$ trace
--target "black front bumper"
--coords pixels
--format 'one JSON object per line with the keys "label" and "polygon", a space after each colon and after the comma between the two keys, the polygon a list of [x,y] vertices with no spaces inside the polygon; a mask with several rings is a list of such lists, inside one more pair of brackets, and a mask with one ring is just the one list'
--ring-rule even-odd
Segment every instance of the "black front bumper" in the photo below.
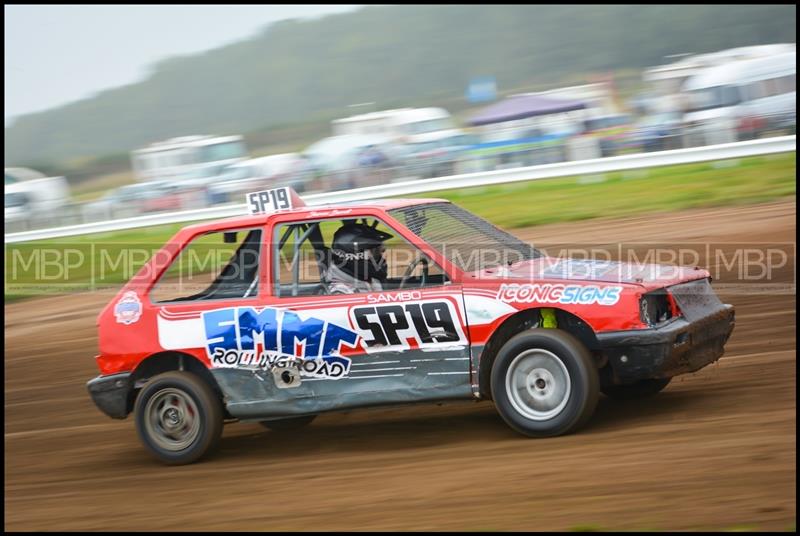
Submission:
{"label": "black front bumper", "polygon": [[93,401],[100,410],[107,415],[113,418],[122,419],[126,418],[129,412],[130,404],[130,398],[133,391],[133,386],[130,377],[130,373],[121,373],[107,376],[99,376],[91,380],[87,384],[87,388],[91,396]]}
{"label": "black front bumper", "polygon": [[719,359],[724,354],[724,346],[731,334],[735,325],[734,306],[721,304],[721,308],[691,322],[682,317],[676,318],[661,327],[646,329],[599,333],[597,337],[601,347],[608,359],[614,374],[615,383],[629,384],[638,380],[652,378],[668,378],[681,374],[693,372]]}

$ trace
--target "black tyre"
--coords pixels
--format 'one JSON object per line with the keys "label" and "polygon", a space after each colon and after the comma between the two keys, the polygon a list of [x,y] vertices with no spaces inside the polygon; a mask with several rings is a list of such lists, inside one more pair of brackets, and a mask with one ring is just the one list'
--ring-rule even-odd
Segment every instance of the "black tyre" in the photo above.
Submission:
{"label": "black tyre", "polygon": [[273,431],[283,431],[299,429],[308,425],[316,418],[316,415],[305,415],[303,416],[295,417],[263,421],[259,421],[261,425]]}
{"label": "black tyre", "polygon": [[137,397],[134,409],[137,433],[147,450],[159,460],[170,465],[179,465],[192,463],[213,450],[217,445],[222,433],[224,415],[221,401],[208,384],[192,373],[173,371],[160,374],[152,378],[142,389]]}
{"label": "black tyre", "polygon": [[663,390],[670,382],[672,378],[664,379],[645,379],[629,385],[609,385],[601,387],[603,394],[610,398],[618,400],[634,400],[653,396]]}
{"label": "black tyre", "polygon": [[491,380],[491,391],[498,412],[509,426],[522,434],[533,437],[545,437],[567,434],[583,426],[593,416],[599,397],[599,379],[597,369],[588,351],[583,344],[570,334],[558,329],[532,329],[512,337],[500,350],[492,367]]}

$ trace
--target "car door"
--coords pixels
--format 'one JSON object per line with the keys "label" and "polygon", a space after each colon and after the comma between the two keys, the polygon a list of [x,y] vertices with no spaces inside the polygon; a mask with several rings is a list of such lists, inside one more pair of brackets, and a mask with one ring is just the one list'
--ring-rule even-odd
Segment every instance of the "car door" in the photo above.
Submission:
{"label": "car door", "polygon": [[[262,415],[281,416],[355,407],[416,401],[471,397],[469,347],[461,288],[430,257],[406,240],[401,231],[384,225],[403,247],[396,257],[387,259],[390,264],[390,277],[384,290],[351,294],[327,295],[321,278],[326,268],[324,258],[332,233],[345,220],[331,219],[296,221],[285,219],[274,227],[270,249],[271,281],[265,301],[267,308],[275,311],[275,321],[279,328],[271,343],[281,348],[281,354],[300,360],[298,381],[289,385],[274,375],[270,395],[258,408]],[[407,266],[418,258],[425,258],[429,269],[426,277],[410,275],[403,280]],[[278,363],[272,370],[283,373],[289,369]],[[362,217],[351,213],[348,219]]]}
{"label": "car door", "polygon": [[[167,267],[145,297],[144,308],[153,310],[159,347],[164,351],[192,355],[208,365],[227,398],[229,394],[226,384],[237,385],[242,383],[242,378],[249,379],[252,372],[241,366],[241,360],[234,362],[226,352],[235,350],[243,354],[249,339],[241,340],[238,324],[229,320],[251,311],[257,311],[262,307],[266,284],[266,272],[263,268],[266,256],[265,231],[262,226],[247,226],[203,233],[193,237]],[[222,371],[241,367],[244,376],[232,377]],[[231,396],[243,401],[251,394],[239,393]]]}

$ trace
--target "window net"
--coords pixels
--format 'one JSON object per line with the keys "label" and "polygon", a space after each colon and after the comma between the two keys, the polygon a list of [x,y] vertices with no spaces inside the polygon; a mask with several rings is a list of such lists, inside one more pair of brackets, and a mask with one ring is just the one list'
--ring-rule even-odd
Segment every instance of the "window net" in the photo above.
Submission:
{"label": "window net", "polygon": [[404,224],[415,234],[440,252],[462,270],[468,272],[535,258],[542,255],[531,245],[526,243],[473,214],[451,203],[435,203],[418,205],[389,210],[390,214]]}

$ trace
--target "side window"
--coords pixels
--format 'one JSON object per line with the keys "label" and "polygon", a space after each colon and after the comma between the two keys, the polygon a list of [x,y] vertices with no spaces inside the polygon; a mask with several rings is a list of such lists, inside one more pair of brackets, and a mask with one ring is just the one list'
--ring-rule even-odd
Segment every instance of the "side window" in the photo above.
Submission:
{"label": "side window", "polygon": [[724,105],[729,106],[733,106],[739,104],[741,100],[738,86],[723,86],[722,93],[722,97]]}
{"label": "side window", "polygon": [[792,92],[796,91],[796,74],[792,74],[784,78],[784,92]]}
{"label": "side window", "polygon": [[[275,284],[273,295],[281,297],[322,295],[331,293],[332,286],[341,289],[340,283],[353,292],[369,292],[380,290],[414,289],[445,284],[449,280],[442,268],[415,246],[406,241],[399,233],[379,220],[368,216],[345,220],[328,220],[282,224],[277,227],[273,238],[275,249],[273,271]],[[359,252],[347,250],[343,252],[335,247],[334,238],[338,230],[353,226],[370,228],[385,239],[381,240],[382,252],[375,257],[356,258]]]}
{"label": "side window", "polygon": [[751,86],[751,99],[758,99],[766,97],[767,95],[766,85],[764,81],[756,81]]}
{"label": "side window", "polygon": [[777,86],[777,79],[766,79],[765,82],[766,92],[767,96],[774,96],[779,94]]}
{"label": "side window", "polygon": [[326,250],[321,238],[320,222],[284,224],[277,227],[275,231],[274,243],[275,251],[273,255],[273,280],[276,282],[272,293],[276,296],[302,296],[323,294],[322,277],[325,267],[325,260]]}
{"label": "side window", "polygon": [[150,298],[153,303],[186,302],[206,300],[254,298],[258,296],[259,265],[262,237],[262,231],[258,229],[238,229],[206,233],[195,238],[188,244],[166,269],[150,292]]}

